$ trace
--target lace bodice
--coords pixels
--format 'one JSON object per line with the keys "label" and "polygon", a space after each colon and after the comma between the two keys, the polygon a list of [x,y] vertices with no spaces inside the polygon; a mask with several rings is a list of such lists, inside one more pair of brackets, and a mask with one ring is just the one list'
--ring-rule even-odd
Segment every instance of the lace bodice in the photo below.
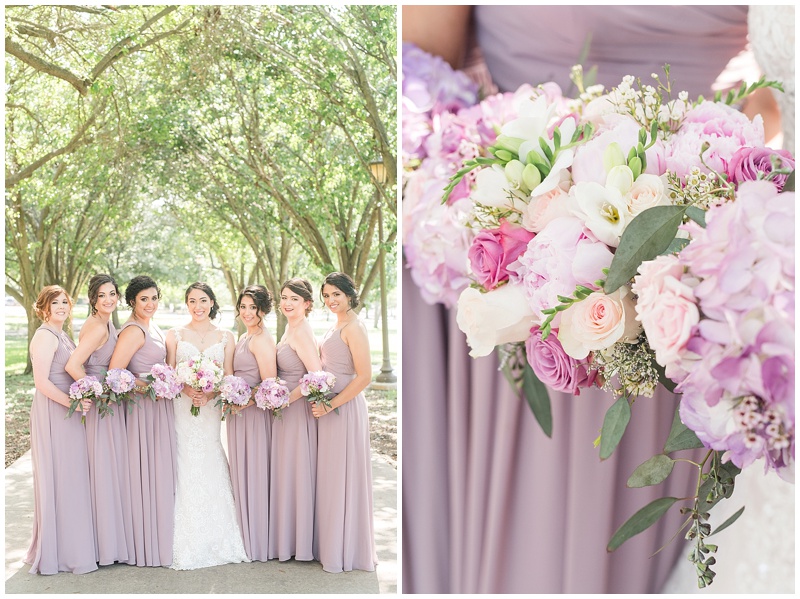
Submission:
{"label": "lace bodice", "polygon": [[192,343],[181,338],[179,329],[175,331],[177,341],[176,360],[179,363],[187,360],[195,356],[204,355],[208,357],[222,365],[224,361],[225,353],[225,348],[227,344],[228,335],[221,331],[223,334],[222,339],[201,351]]}

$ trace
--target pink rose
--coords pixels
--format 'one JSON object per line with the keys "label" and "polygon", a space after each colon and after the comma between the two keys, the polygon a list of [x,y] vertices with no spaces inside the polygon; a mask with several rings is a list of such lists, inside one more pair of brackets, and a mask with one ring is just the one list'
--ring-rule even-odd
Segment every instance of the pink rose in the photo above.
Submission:
{"label": "pink rose", "polygon": [[684,267],[677,256],[673,254],[659,256],[652,260],[644,262],[638,267],[638,274],[635,278],[631,289],[637,295],[637,313],[647,309],[658,303],[660,295],[664,292],[664,281],[668,278],[680,280],[684,271]]}
{"label": "pink rose", "polygon": [[478,281],[485,289],[490,290],[509,278],[508,266],[516,261],[525,250],[529,241],[534,238],[534,234],[522,227],[510,224],[504,218],[499,229],[483,230],[475,237],[469,250],[468,256],[472,270]]}
{"label": "pink rose", "polygon": [[[795,161],[790,152],[786,150],[779,150],[763,147],[742,147],[735,152],[728,165],[727,173],[730,181],[738,186],[742,182],[762,179],[773,171],[772,158],[778,158],[777,163],[780,168],[795,169]],[[779,192],[783,189],[788,175],[778,174],[772,180]]]}
{"label": "pink rose", "polygon": [[526,342],[526,355],[529,364],[541,382],[555,390],[577,395],[581,394],[579,389],[592,386],[597,376],[597,371],[589,368],[587,364],[567,355],[557,337],[557,331],[553,330],[547,339],[543,340],[541,332],[538,327],[532,327],[530,336]]}
{"label": "pink rose", "polygon": [[663,366],[680,359],[699,322],[699,312],[691,288],[672,277],[666,277],[663,282],[663,287],[658,299],[645,308],[636,304],[637,318],[642,324],[650,346],[655,352],[656,361]]}
{"label": "pink rose", "polygon": [[532,197],[526,209],[523,213],[522,224],[527,230],[538,233],[549,223],[556,218],[572,216],[572,211],[578,209],[575,200],[560,185],[541,195]]}
{"label": "pink rose", "polygon": [[623,286],[612,293],[596,292],[562,312],[558,337],[566,353],[576,359],[585,359],[591,351],[608,348],[619,341],[632,343],[636,341],[641,330],[641,325],[636,320],[636,313],[633,298],[627,287]]}

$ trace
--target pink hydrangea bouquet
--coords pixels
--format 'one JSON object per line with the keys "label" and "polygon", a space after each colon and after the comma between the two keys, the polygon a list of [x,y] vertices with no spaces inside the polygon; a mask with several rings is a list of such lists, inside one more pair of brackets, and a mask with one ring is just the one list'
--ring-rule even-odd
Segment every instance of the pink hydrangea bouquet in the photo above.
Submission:
{"label": "pink hydrangea bouquet", "polygon": [[164,363],[157,363],[152,366],[150,373],[143,378],[149,383],[147,393],[153,401],[157,401],[157,398],[168,399],[173,399],[180,395],[182,391],[184,383],[179,378],[176,369]]}
{"label": "pink hydrangea bouquet", "polygon": [[276,418],[281,418],[283,409],[289,405],[289,396],[290,392],[285,381],[278,378],[267,378],[260,383],[256,389],[254,398],[257,406],[263,410],[269,409]]}
{"label": "pink hydrangea bouquet", "polygon": [[222,421],[224,421],[227,415],[230,413],[233,406],[237,406],[242,407],[247,405],[251,398],[252,390],[249,385],[243,378],[232,375],[225,375],[218,387],[219,396],[215,406],[222,408]]}
{"label": "pink hydrangea bouquet", "polygon": [[[176,370],[178,380],[183,384],[188,385],[196,390],[208,393],[217,391],[224,375],[221,365],[216,361],[201,354],[199,357],[194,357],[178,364]],[[191,412],[193,416],[198,416],[200,411],[198,406],[191,406]]]}
{"label": "pink hydrangea bouquet", "polygon": [[[76,381],[71,384],[69,390],[70,404],[68,410],[67,417],[70,417],[81,405],[82,400],[89,399],[96,401],[103,395],[103,387],[96,376],[88,375]],[[84,426],[86,421],[85,414],[87,413],[82,411],[81,422]]]}
{"label": "pink hydrangea bouquet", "polygon": [[[332,392],[337,378],[332,374],[326,371],[311,371],[302,376],[299,382],[302,395],[308,397],[308,401],[322,403],[329,408],[331,407],[330,400],[327,395]],[[338,414],[338,407],[333,410]]]}
{"label": "pink hydrangea bouquet", "polygon": [[[106,373],[104,383],[104,392],[108,399],[100,404],[99,408],[101,417],[105,417],[106,413],[113,415],[111,404],[122,405],[124,400],[133,401],[131,392],[135,388],[136,379],[135,375],[126,369],[119,368],[110,370]],[[132,405],[129,404],[132,410]]]}
{"label": "pink hydrangea bouquet", "polygon": [[[610,457],[624,434],[636,396],[652,396],[659,383],[684,394],[663,453],[637,468],[628,485],[641,486],[660,483],[671,473],[674,450],[707,447],[709,456],[698,465],[698,494],[685,509],[700,587],[711,583],[708,509],[731,493],[737,472],[759,458],[787,479],[794,474],[793,362],[794,244],[793,158],[790,153],[765,147],[762,117],[751,120],[730,106],[758,88],[779,85],[763,80],[709,100],[690,101],[685,91],[673,96],[667,65],[665,83],[654,74],[655,86],[627,77],[613,90],[583,86],[579,67],[572,73],[581,97],[569,100],[553,83],[513,93],[514,108],[502,114],[493,143],[470,147],[475,157],[462,160],[440,200],[446,206],[456,192],[465,207],[459,226],[471,236],[464,273],[470,284],[459,293],[456,317],[475,357],[488,355],[499,345],[506,375],[524,391],[539,423],[549,436],[553,430],[547,387],[577,395],[583,387],[598,386],[619,398],[606,414],[598,443],[600,459]],[[609,543],[609,551],[655,522],[678,498],[665,498],[643,508],[619,529]]]}

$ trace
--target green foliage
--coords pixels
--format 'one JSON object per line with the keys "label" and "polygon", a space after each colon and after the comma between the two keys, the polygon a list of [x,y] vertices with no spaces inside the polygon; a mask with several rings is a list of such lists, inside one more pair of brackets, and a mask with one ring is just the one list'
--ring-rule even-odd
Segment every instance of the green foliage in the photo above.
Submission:
{"label": "green foliage", "polygon": [[607,459],[611,455],[618,445],[630,421],[631,415],[631,407],[627,397],[622,396],[612,405],[606,413],[601,431],[600,445],[600,449],[599,453],[601,460]]}
{"label": "green foliage", "polygon": [[662,517],[671,506],[680,500],[674,497],[665,497],[653,501],[638,511],[617,530],[612,537],[607,546],[608,552],[613,552],[627,540],[647,529]]}
{"label": "green foliage", "polygon": [[642,464],[632,473],[627,482],[627,486],[631,488],[637,488],[659,484],[665,480],[673,470],[674,460],[663,454],[657,454],[646,461]]}
{"label": "green foliage", "polygon": [[552,437],[552,416],[550,399],[548,393],[547,388],[538,378],[530,366],[526,364],[523,381],[523,389],[525,397],[529,404],[538,423],[547,437]]}

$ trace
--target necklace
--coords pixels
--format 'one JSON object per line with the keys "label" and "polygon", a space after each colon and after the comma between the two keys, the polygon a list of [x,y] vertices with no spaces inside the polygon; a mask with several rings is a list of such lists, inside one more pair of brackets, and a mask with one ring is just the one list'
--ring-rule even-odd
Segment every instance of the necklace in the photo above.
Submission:
{"label": "necklace", "polygon": [[207,335],[213,330],[216,328],[212,325],[202,334],[198,331],[188,326],[186,327],[189,329],[199,336],[200,341],[200,345],[204,345],[204,342]]}

